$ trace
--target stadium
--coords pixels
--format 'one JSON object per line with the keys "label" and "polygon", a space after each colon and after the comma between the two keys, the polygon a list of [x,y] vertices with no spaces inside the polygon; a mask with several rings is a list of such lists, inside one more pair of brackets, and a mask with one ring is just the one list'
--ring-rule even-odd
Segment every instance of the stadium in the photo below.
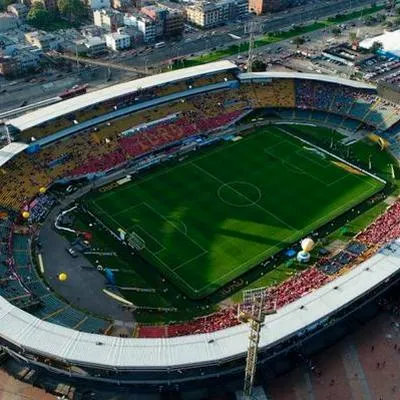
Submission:
{"label": "stadium", "polygon": [[[243,376],[249,329],[237,316],[250,306],[240,295],[256,288],[266,293],[265,320],[260,332],[259,361],[278,375],[284,358],[306,357],[346,333],[351,318],[368,319],[377,309],[376,300],[398,282],[400,249],[400,203],[398,199],[397,135],[400,127],[400,105],[379,95],[376,86],[324,75],[280,72],[242,73],[234,63],[221,61],[130,81],[57,102],[5,121],[9,139],[0,150],[0,356],[4,369],[10,362],[25,366],[24,380],[37,384],[42,375],[50,376],[46,389],[55,392],[61,381],[67,388],[91,385],[100,388],[132,386],[141,391],[183,390],[210,385]],[[311,238],[316,244],[308,264],[296,258],[303,238]]]}

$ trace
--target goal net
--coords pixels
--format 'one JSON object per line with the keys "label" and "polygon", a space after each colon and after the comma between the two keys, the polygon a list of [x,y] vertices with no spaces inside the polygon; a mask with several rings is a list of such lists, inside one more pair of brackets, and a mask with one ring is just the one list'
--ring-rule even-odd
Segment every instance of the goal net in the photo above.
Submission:
{"label": "goal net", "polygon": [[143,250],[145,247],[145,243],[144,239],[134,232],[130,232],[127,236],[127,242],[129,246],[136,250]]}

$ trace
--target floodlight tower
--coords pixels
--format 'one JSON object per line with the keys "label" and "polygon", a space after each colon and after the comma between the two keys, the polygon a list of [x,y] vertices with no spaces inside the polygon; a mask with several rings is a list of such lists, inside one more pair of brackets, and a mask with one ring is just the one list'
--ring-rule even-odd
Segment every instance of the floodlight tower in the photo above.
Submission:
{"label": "floodlight tower", "polygon": [[255,21],[252,21],[245,25],[244,30],[244,34],[249,33],[249,40],[248,55],[247,68],[247,72],[252,72],[253,56],[255,34],[259,29]]}
{"label": "floodlight tower", "polygon": [[390,15],[393,15],[394,9],[395,11],[396,4],[396,0],[388,0],[388,6]]}
{"label": "floodlight tower", "polygon": [[275,309],[266,311],[264,308],[266,303],[266,288],[243,291],[243,303],[246,307],[246,310],[240,312],[238,317],[239,321],[250,324],[250,330],[248,348],[245,371],[243,395],[245,399],[251,399],[256,371],[257,363],[258,349],[259,345],[261,328],[264,322],[265,316],[276,313]]}
{"label": "floodlight tower", "polygon": [[6,122],[4,122],[4,126],[7,139],[7,144],[10,144],[12,142],[11,137],[8,126]]}

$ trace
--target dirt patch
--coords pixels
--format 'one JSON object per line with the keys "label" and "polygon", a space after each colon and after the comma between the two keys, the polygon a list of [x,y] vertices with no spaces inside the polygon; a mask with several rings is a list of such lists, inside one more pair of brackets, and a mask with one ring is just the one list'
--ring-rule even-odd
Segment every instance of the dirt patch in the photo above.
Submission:
{"label": "dirt patch", "polygon": [[353,174],[358,175],[365,175],[361,171],[355,168],[354,168],[349,165],[339,161],[332,161],[335,165]]}

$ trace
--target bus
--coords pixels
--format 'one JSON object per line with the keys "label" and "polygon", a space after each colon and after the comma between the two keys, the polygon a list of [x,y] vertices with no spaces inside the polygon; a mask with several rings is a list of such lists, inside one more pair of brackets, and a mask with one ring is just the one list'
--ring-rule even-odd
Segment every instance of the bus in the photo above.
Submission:
{"label": "bus", "polygon": [[160,48],[165,47],[166,43],[165,45],[165,42],[158,42],[160,43],[156,43],[154,46],[155,50],[156,49]]}
{"label": "bus", "polygon": [[232,39],[239,40],[241,39],[241,37],[230,33],[227,35],[230,36]]}

